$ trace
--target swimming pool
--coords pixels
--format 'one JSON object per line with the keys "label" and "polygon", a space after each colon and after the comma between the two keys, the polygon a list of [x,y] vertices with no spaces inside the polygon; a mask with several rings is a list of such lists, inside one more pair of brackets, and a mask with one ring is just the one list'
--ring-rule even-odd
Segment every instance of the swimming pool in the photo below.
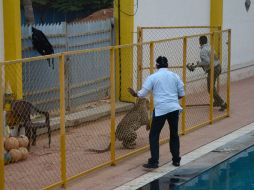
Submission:
{"label": "swimming pool", "polygon": [[[207,157],[208,159],[201,158],[201,159],[196,161],[196,165],[194,166],[183,168],[180,168],[174,172],[171,172],[149,183],[138,189],[139,190],[254,190],[254,146],[244,148],[236,154],[231,154],[235,156],[228,157],[225,161],[223,161],[209,167],[211,160],[216,160],[218,156],[224,155],[225,156],[235,151],[232,147],[236,147],[237,146],[242,147],[241,141],[237,142],[231,143],[230,147],[226,147],[212,151]],[[205,169],[206,162],[209,169]],[[253,143],[253,136],[251,136],[252,145]]]}
{"label": "swimming pool", "polygon": [[198,176],[183,184],[179,186],[175,186],[172,190],[254,190],[254,145],[218,165],[210,169]]}

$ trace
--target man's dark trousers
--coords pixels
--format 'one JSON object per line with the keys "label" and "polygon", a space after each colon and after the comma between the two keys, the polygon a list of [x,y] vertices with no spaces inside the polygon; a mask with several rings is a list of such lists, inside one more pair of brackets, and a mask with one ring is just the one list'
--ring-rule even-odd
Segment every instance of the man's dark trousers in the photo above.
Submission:
{"label": "man's dark trousers", "polygon": [[[216,82],[218,78],[221,73],[221,67],[222,66],[218,65],[214,67],[214,75],[213,88],[213,92],[214,104],[216,104],[218,106],[222,106],[224,104],[224,100],[222,99],[217,91],[216,84]],[[208,70],[207,81],[207,88],[209,94],[210,92],[210,81],[211,75],[210,70]]]}
{"label": "man's dark trousers", "polygon": [[150,150],[151,154],[151,158],[149,159],[149,163],[154,164],[158,164],[159,160],[159,141],[160,133],[164,125],[166,120],[167,120],[169,125],[170,131],[170,141],[169,143],[170,147],[170,151],[172,155],[172,161],[175,162],[180,162],[181,159],[179,155],[180,144],[178,132],[179,111],[179,110],[178,110],[171,112],[164,115],[155,117],[155,110],[153,113],[152,124],[151,129],[149,135]]}

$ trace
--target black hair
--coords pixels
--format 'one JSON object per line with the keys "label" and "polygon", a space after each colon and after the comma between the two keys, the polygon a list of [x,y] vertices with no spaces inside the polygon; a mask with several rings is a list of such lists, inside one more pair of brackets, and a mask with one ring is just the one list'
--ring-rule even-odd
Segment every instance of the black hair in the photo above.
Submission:
{"label": "black hair", "polygon": [[168,62],[167,58],[163,56],[159,56],[156,60],[156,64],[157,68],[167,68],[168,66]]}
{"label": "black hair", "polygon": [[206,36],[200,36],[199,41],[201,45],[207,44],[208,39],[207,38]]}

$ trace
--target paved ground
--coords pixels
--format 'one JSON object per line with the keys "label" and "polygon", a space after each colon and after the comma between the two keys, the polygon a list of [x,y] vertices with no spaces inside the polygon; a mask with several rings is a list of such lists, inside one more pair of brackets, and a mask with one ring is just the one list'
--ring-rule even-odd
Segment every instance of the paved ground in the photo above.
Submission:
{"label": "paved ground", "polygon": [[[218,185],[218,180],[222,181],[227,179],[222,179],[225,175],[223,177],[223,171],[221,172],[216,165],[228,159],[233,160],[232,155],[237,163],[236,155],[243,150],[246,153],[240,153],[245,155],[247,154],[246,149],[253,146],[254,122],[237,130],[197,149],[193,151],[182,156],[181,167],[177,168],[170,163],[166,164],[119,187],[113,190],[165,190],[172,189],[171,187],[177,186],[179,185],[189,189],[201,189],[198,185],[199,178],[204,179],[202,176],[204,173],[213,179],[208,184],[202,181],[202,189],[212,189]],[[220,169],[229,167],[229,173],[233,172],[230,167],[231,163],[229,164],[225,163],[220,165]],[[217,167],[212,175],[210,170],[210,168]],[[196,176],[200,177],[192,179]],[[225,185],[224,188],[221,187],[220,189],[225,189]],[[189,180],[193,182],[188,183]],[[250,189],[249,187],[244,189]],[[241,161],[244,159],[240,159]]]}
{"label": "paved ground", "polygon": [[[68,115],[66,118],[66,125],[76,124],[77,126],[66,129],[66,143],[67,177],[73,176],[110,160],[110,152],[101,154],[93,153],[86,150],[89,148],[106,148],[109,142],[110,130],[110,119],[106,117],[98,120],[99,115],[94,113],[106,114],[110,109],[104,106],[92,107],[87,110]],[[57,129],[52,135],[51,149],[48,148],[48,140],[47,135],[42,135],[38,137],[36,146],[33,146],[27,160],[14,163],[5,166],[5,189],[16,189],[20,190],[25,189],[40,189],[60,181],[60,133]],[[232,83],[232,90],[231,117],[218,122],[211,126],[207,126],[181,137],[181,152],[182,156],[186,154],[235,130],[254,121],[252,110],[254,102],[250,95],[254,93],[253,81],[254,83],[254,77],[241,81]],[[148,151],[144,153],[117,163],[117,166],[104,168],[68,184],[67,188],[72,190],[95,189],[113,189],[134,179],[147,173],[141,166],[150,157]],[[187,128],[208,119],[208,109],[207,105],[206,107],[188,108],[187,113]],[[171,160],[168,145],[166,144],[161,146],[161,153],[160,166],[164,165]],[[138,132],[137,148],[148,144],[148,134],[143,127]],[[193,104],[202,103],[202,98],[207,97],[207,92],[206,95],[194,95],[188,98],[188,104]],[[132,151],[123,149],[120,143],[116,142],[116,153],[118,157]],[[88,119],[85,116],[93,117],[97,122],[87,122],[81,125],[75,121],[81,118]],[[168,138],[168,128],[165,126],[160,137]],[[58,118],[53,118],[51,124],[57,126]],[[123,113],[117,115],[117,124],[123,116]],[[219,116],[218,108],[215,108],[214,116]],[[220,92],[225,92],[222,88]],[[120,105],[119,109],[122,109]]]}
{"label": "paved ground", "polygon": [[[201,146],[213,141],[230,133],[254,121],[253,112],[254,104],[254,100],[253,96],[254,92],[254,77],[246,79],[237,82],[233,82],[231,86],[231,116],[223,120],[217,122],[212,125],[207,126],[197,130],[187,135],[181,137],[181,154],[184,155],[196,149]],[[112,167],[107,167],[103,169],[97,171],[89,175],[83,177],[68,184],[66,189],[73,190],[86,190],[90,189],[97,190],[108,190],[113,189],[126,183],[134,179],[147,173],[141,166],[146,162],[149,157],[149,151],[139,155],[119,162],[116,166]],[[169,153],[169,149],[167,144],[160,146],[160,164],[161,166],[167,163],[172,159]]]}

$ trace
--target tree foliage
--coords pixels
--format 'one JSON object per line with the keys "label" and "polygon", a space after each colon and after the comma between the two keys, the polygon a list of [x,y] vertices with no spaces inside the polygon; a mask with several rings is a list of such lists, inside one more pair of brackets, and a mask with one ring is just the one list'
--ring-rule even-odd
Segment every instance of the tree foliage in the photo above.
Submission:
{"label": "tree foliage", "polygon": [[27,24],[34,24],[35,20],[33,10],[32,4],[32,0],[22,0],[22,4],[24,8],[24,12],[25,18]]}
{"label": "tree foliage", "polygon": [[60,12],[65,12],[63,13],[72,12],[76,12],[84,10],[89,10],[87,9],[93,10],[97,10],[105,8],[112,7],[113,3],[113,0],[32,0],[34,8],[35,7],[42,7],[53,8]]}

